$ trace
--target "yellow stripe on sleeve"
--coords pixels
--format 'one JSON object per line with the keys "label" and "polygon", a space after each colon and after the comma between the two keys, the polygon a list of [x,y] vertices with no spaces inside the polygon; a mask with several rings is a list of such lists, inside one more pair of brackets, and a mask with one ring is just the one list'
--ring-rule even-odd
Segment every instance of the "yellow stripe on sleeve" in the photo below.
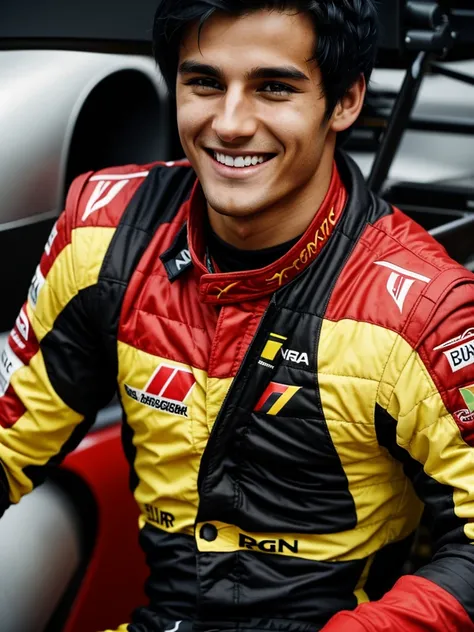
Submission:
{"label": "yellow stripe on sleeve", "polygon": [[435,481],[444,486],[446,490],[452,489],[455,515],[463,521],[467,521],[464,527],[465,534],[470,540],[474,540],[474,490],[472,474],[474,470],[474,449],[463,440],[459,429],[451,414],[447,411],[441,396],[419,355],[413,351],[397,384],[388,410],[389,414],[398,420],[397,427],[397,442],[403,448],[417,461],[423,465],[424,472]]}
{"label": "yellow stripe on sleeve", "polygon": [[69,408],[58,396],[51,385],[40,350],[31,360],[29,364],[17,370],[11,378],[11,383],[16,392],[20,392],[22,402],[27,410],[11,428],[0,428],[0,460],[4,465],[10,488],[10,502],[18,502],[21,496],[31,491],[34,485],[24,472],[24,468],[31,465],[40,466],[45,464],[53,457],[58,454],[75,429],[82,422],[83,417]]}
{"label": "yellow stripe on sleeve", "polygon": [[56,319],[65,307],[79,291],[96,283],[98,278],[103,261],[113,235],[116,228],[102,227],[81,227],[73,230],[71,243],[61,251],[51,267],[39,292],[36,305],[28,301],[28,314],[39,342],[42,340],[53,327]]}

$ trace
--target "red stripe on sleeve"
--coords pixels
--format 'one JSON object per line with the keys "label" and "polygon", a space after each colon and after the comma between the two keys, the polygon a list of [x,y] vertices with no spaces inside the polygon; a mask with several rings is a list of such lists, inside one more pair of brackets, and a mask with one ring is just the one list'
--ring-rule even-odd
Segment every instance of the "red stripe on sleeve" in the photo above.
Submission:
{"label": "red stripe on sleeve", "polygon": [[26,303],[22,308],[16,320],[15,325],[10,334],[8,339],[8,343],[15,354],[26,366],[39,350],[39,343],[27,314]]}
{"label": "red stripe on sleeve", "polygon": [[10,428],[23,416],[26,411],[26,408],[18,398],[15,392],[10,385],[5,393],[0,399],[0,425],[4,428]]}
{"label": "red stripe on sleeve", "polygon": [[327,625],[323,628],[322,632],[388,632],[396,629],[405,632],[474,632],[474,624],[458,601],[449,593],[432,582],[424,578],[412,575],[408,575],[401,578],[389,592],[379,601],[360,605],[352,612],[342,612],[334,616]]}

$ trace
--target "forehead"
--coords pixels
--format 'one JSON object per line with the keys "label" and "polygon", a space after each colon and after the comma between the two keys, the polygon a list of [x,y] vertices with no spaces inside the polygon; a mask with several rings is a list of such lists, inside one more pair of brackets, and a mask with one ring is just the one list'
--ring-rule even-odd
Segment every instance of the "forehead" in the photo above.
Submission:
{"label": "forehead", "polygon": [[215,65],[225,65],[235,70],[249,66],[254,67],[258,65],[286,65],[290,63],[306,69],[311,65],[309,61],[314,54],[316,36],[313,23],[309,14],[303,13],[259,10],[248,14],[238,16],[217,12],[206,21],[199,36],[198,24],[191,25],[182,38],[180,50],[180,61],[191,58]]}

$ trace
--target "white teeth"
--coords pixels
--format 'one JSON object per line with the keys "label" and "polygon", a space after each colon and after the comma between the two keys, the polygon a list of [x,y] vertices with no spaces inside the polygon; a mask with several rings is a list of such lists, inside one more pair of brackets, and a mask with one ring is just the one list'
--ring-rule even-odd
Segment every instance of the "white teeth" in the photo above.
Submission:
{"label": "white teeth", "polygon": [[265,160],[265,156],[242,156],[234,157],[226,155],[222,153],[214,152],[214,156],[215,160],[224,165],[237,168],[241,168],[245,167],[252,166],[263,163]]}

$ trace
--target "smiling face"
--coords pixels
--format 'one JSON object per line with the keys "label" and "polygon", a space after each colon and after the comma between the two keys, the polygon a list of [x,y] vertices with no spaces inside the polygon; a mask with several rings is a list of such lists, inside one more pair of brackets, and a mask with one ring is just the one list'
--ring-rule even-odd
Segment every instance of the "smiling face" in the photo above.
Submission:
{"label": "smiling face", "polygon": [[[218,234],[235,243],[225,232],[225,226],[240,226],[242,238],[253,219],[284,233],[285,240],[301,233],[310,222],[325,194],[330,181],[335,142],[334,115],[328,122],[325,117],[326,103],[321,87],[321,75],[315,61],[310,61],[315,49],[315,31],[309,15],[261,10],[239,17],[216,13],[205,23],[198,41],[198,25],[190,26],[181,43],[177,84],[178,126],[182,145],[198,176],[208,203],[211,223]],[[260,248],[280,240],[273,238],[260,243]]]}

